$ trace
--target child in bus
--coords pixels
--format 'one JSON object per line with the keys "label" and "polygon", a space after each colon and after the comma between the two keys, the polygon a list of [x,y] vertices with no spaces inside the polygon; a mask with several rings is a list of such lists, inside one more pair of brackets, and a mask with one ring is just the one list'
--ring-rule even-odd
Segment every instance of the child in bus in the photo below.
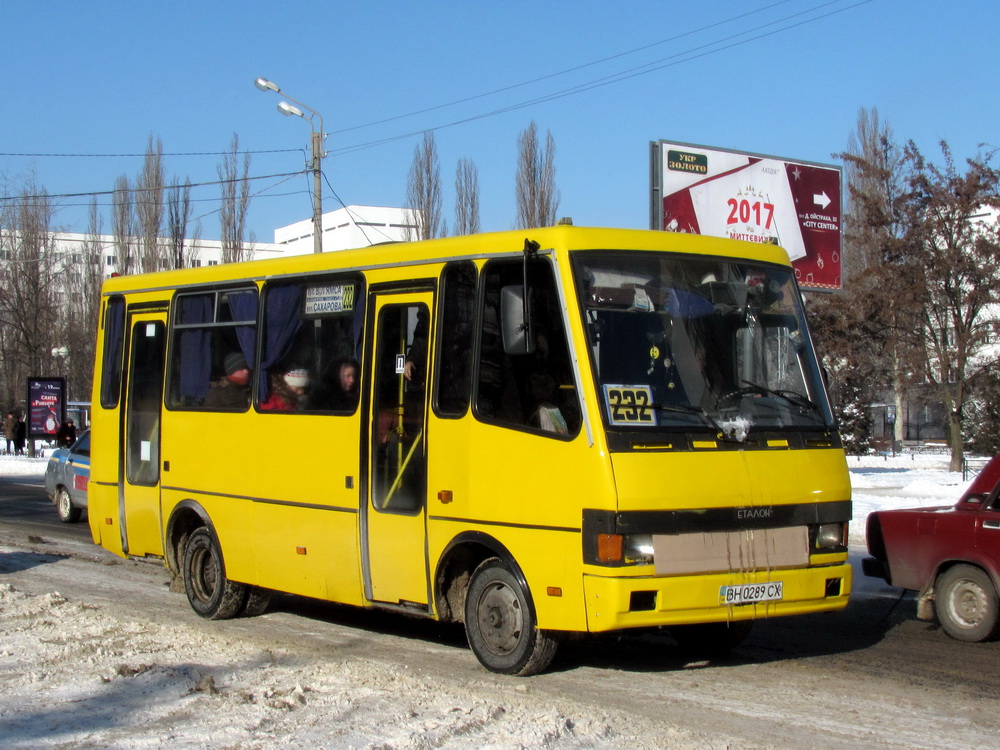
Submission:
{"label": "child in bus", "polygon": [[260,410],[265,411],[292,411],[300,408],[300,403],[304,401],[310,382],[310,377],[308,371],[302,368],[290,367],[279,373],[272,373],[270,379],[270,385],[268,398],[260,404]]}
{"label": "child in bus", "polygon": [[310,397],[309,405],[310,409],[338,411],[349,410],[353,411],[358,402],[359,372],[359,363],[353,359],[337,360],[328,370],[322,384],[314,390]]}

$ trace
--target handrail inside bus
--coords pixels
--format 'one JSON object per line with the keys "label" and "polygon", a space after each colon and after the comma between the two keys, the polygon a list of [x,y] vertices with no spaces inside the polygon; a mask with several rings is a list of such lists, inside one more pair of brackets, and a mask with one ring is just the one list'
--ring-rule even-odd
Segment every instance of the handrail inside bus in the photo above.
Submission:
{"label": "handrail inside bus", "polygon": [[400,484],[405,471],[415,452],[422,438],[422,429],[416,436],[404,460],[400,466],[394,481],[382,503],[382,509],[387,508]]}

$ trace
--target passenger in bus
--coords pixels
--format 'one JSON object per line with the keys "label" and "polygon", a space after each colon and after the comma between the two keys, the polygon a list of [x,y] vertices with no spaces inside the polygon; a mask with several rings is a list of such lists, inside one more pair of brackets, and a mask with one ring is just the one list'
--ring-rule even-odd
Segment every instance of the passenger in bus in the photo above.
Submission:
{"label": "passenger in bus", "polygon": [[248,404],[250,391],[249,387],[251,372],[244,356],[238,352],[233,352],[226,356],[224,363],[224,376],[218,380],[211,383],[209,391],[205,399],[204,405],[213,408],[236,408],[245,409]]}
{"label": "passenger in bus", "polygon": [[530,420],[530,424],[543,430],[561,435],[569,435],[568,425],[558,406],[555,404],[558,385],[552,375],[544,373],[532,373],[529,377],[528,383],[532,399],[537,406]]}
{"label": "passenger in bus", "polygon": [[272,373],[270,377],[270,386],[268,398],[260,404],[260,409],[264,411],[293,411],[304,405],[310,381],[308,370],[296,367],[289,367],[277,373]]}
{"label": "passenger in bus", "polygon": [[425,376],[429,321],[425,309],[421,307],[417,313],[417,321],[414,328],[412,342],[406,354],[404,365],[404,376],[406,380],[420,386]]}
{"label": "passenger in bus", "polygon": [[320,410],[343,411],[348,410],[353,411],[358,401],[359,383],[359,363],[353,359],[336,360],[328,370],[328,375],[323,378],[322,384],[313,391],[310,400],[310,408]]}

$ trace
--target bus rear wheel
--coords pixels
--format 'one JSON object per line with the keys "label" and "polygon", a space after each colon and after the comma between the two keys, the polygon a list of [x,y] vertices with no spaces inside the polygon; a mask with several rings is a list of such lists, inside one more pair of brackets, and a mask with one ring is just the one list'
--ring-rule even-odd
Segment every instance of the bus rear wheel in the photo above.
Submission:
{"label": "bus rear wheel", "polygon": [[467,594],[465,608],[465,627],[470,647],[482,665],[492,672],[521,676],[536,674],[546,669],[554,658],[558,643],[553,635],[536,627],[536,619],[523,587],[507,565],[498,558],[489,558],[480,564],[473,573]]}
{"label": "bus rear wheel", "polygon": [[193,531],[188,538],[184,550],[182,573],[186,595],[194,611],[204,618],[214,620],[231,618],[237,615],[246,601],[246,585],[227,580],[222,555],[217,539],[210,529],[203,526]]}

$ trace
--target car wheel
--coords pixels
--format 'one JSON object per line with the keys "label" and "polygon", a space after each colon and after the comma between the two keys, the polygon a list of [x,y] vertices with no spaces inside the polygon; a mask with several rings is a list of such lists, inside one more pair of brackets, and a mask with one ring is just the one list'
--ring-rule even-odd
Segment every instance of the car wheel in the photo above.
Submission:
{"label": "car wheel", "polygon": [[482,665],[492,672],[522,676],[536,674],[547,668],[555,655],[558,643],[553,635],[536,627],[536,619],[523,587],[509,568],[498,558],[489,558],[479,565],[472,576],[465,603],[465,627],[470,647]]}
{"label": "car wheel", "polygon": [[670,627],[669,632],[682,648],[698,656],[711,657],[724,655],[744,642],[752,628],[753,620],[741,620],[728,622],[696,624]]}
{"label": "car wheel", "polygon": [[81,509],[73,505],[71,497],[67,489],[63,487],[57,491],[56,500],[56,508],[59,519],[64,523],[75,523],[79,521],[82,513]]}
{"label": "car wheel", "polygon": [[936,583],[935,610],[942,628],[953,638],[961,641],[978,642],[996,638],[998,630],[998,598],[996,589],[990,577],[981,569],[968,565],[956,565],[939,576]]}
{"label": "car wheel", "polygon": [[202,526],[193,531],[188,538],[185,546],[182,572],[186,595],[194,611],[204,618],[214,620],[231,618],[237,615],[246,601],[246,585],[226,579],[224,562],[218,542],[214,534],[208,527]]}

